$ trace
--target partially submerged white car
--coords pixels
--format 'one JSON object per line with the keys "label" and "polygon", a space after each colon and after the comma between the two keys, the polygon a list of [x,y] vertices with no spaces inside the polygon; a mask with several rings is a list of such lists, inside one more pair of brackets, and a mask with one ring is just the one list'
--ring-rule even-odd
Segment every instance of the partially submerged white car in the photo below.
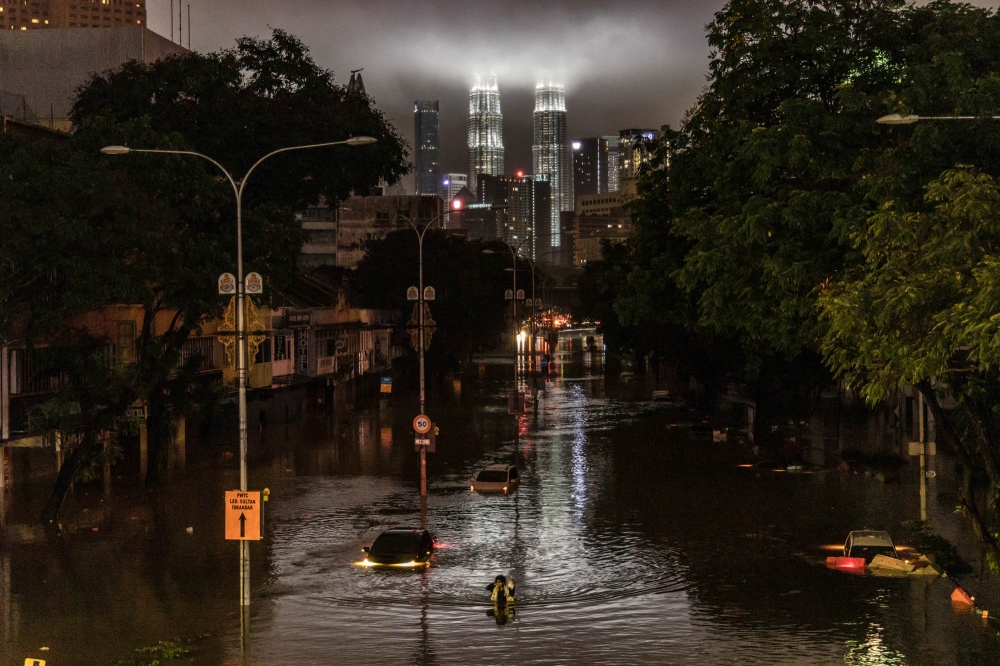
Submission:
{"label": "partially submerged white car", "polygon": [[516,466],[502,463],[497,463],[486,466],[471,480],[470,491],[485,494],[509,494],[515,491],[519,485],[520,477]]}
{"label": "partially submerged white car", "polygon": [[864,558],[866,564],[870,564],[876,555],[881,555],[895,559],[900,559],[891,538],[887,532],[878,530],[856,530],[849,533],[844,546],[844,557],[855,558]]}

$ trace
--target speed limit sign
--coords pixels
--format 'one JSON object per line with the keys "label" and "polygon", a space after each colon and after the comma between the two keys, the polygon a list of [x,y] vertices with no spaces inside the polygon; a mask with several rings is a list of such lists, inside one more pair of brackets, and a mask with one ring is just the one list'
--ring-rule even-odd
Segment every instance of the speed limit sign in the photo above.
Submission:
{"label": "speed limit sign", "polygon": [[431,422],[428,416],[421,414],[414,418],[413,425],[414,430],[419,434],[427,434],[432,428]]}

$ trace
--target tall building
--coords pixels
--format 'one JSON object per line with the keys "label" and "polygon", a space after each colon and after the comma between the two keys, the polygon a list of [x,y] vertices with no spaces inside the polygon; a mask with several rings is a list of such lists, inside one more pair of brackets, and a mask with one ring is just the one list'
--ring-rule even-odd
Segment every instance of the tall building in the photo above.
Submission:
{"label": "tall building", "polygon": [[606,140],[608,144],[608,192],[616,192],[620,189],[619,174],[619,165],[620,137],[616,135],[601,136],[600,138]]}
{"label": "tall building", "polygon": [[553,247],[550,232],[552,201],[551,189],[547,174],[527,175],[520,171],[514,176],[496,176],[482,175],[478,177],[477,197],[480,204],[490,204],[498,211],[499,237],[514,247],[520,247],[520,254],[536,260],[544,258]]}
{"label": "tall building", "polygon": [[653,153],[647,149],[647,143],[662,138],[670,129],[670,125],[662,125],[660,130],[644,129],[628,129],[620,131],[619,168],[619,188],[627,200],[635,195],[635,186],[641,167],[653,158]]}
{"label": "tall building", "polygon": [[452,207],[452,201],[458,192],[469,185],[466,174],[450,173],[446,173],[440,178],[438,193],[444,203],[444,229],[457,228],[452,224],[452,220],[450,212]]}
{"label": "tall building", "polygon": [[533,119],[533,144],[532,148],[533,168],[536,175],[547,174],[552,196],[549,225],[547,229],[550,247],[557,249],[560,245],[560,235],[559,212],[573,209],[573,185],[570,146],[567,138],[565,92],[562,84],[547,77],[536,85]]}
{"label": "tall building", "polygon": [[607,138],[603,137],[588,138],[572,141],[573,157],[573,189],[574,197],[609,192],[609,148]]}
{"label": "tall building", "polygon": [[415,191],[417,195],[428,194],[438,194],[439,174],[439,104],[438,100],[430,101],[422,101],[418,100],[414,104],[415,137],[414,141],[415,157]]}
{"label": "tall building", "polygon": [[146,25],[146,0],[33,0],[29,3],[23,1],[17,2],[7,2],[0,5],[0,28],[7,30],[29,30],[51,28],[102,28]]}
{"label": "tall building", "polygon": [[467,125],[468,147],[468,182],[471,190],[478,185],[477,176],[481,174],[498,176],[504,174],[504,155],[502,117],[497,79],[495,73],[484,77],[478,74],[470,91],[469,116]]}

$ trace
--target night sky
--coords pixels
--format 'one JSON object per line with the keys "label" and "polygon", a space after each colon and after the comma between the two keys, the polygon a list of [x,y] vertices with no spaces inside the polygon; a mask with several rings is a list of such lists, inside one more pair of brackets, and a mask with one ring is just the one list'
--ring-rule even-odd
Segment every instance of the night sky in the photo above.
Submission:
{"label": "night sky", "polygon": [[[542,70],[560,72],[567,90],[568,129],[571,138],[610,134],[631,127],[656,128],[666,123],[676,126],[706,84],[709,51],[704,28],[725,0],[548,0],[508,0],[487,2],[471,0],[173,0],[175,37],[179,2],[184,2],[184,45],[188,44],[186,6],[191,3],[193,50],[208,51],[230,46],[239,35],[268,36],[270,27],[281,28],[301,38],[320,66],[333,70],[339,83],[346,83],[352,69],[362,68],[367,91],[412,147],[414,99],[440,99],[441,173],[467,171],[465,139],[468,91],[476,71],[493,71],[499,76],[508,173],[531,170],[531,141],[534,82]],[[170,0],[148,0],[148,27],[164,36],[170,35]],[[996,0],[979,0],[971,4],[994,7]],[[403,181],[412,192],[412,177]]]}

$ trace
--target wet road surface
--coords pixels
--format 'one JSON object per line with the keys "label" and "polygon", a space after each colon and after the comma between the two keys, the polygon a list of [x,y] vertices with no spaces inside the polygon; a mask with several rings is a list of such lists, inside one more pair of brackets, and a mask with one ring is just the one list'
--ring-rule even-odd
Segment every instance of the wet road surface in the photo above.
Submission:
{"label": "wet road surface", "polygon": [[[399,396],[393,408],[317,417],[256,433],[257,462],[251,470],[250,486],[271,488],[263,541],[251,547],[252,580],[251,653],[254,664],[413,663],[970,664],[1000,662],[996,629],[950,607],[951,579],[891,579],[853,576],[825,569],[822,544],[841,542],[851,528],[885,528],[900,541],[903,522],[918,513],[916,487],[830,473],[780,474],[737,468],[741,453],[703,431],[669,426],[688,416],[649,401],[647,388],[610,383],[579,368],[567,368],[540,394],[535,413],[522,417],[518,442],[504,400],[509,381],[463,377],[459,387],[430,402],[428,410],[441,428],[437,453],[429,455],[428,525],[439,545],[428,569],[386,570],[355,566],[382,528],[420,525],[417,467],[409,423],[416,410]],[[236,485],[236,469],[210,466],[190,470],[155,495],[124,491],[105,503],[80,491],[65,519],[74,531],[54,540],[34,538],[19,526],[19,504],[11,507],[0,549],[0,577],[6,569],[9,593],[0,602],[4,663],[18,664],[47,645],[49,664],[103,664],[128,655],[132,648],[175,637],[200,638],[198,663],[239,663],[236,544],[222,540],[222,491]],[[482,496],[469,491],[469,478],[492,461],[519,462],[522,484],[512,496]],[[500,572],[517,580],[516,612],[496,619],[484,587]]]}

